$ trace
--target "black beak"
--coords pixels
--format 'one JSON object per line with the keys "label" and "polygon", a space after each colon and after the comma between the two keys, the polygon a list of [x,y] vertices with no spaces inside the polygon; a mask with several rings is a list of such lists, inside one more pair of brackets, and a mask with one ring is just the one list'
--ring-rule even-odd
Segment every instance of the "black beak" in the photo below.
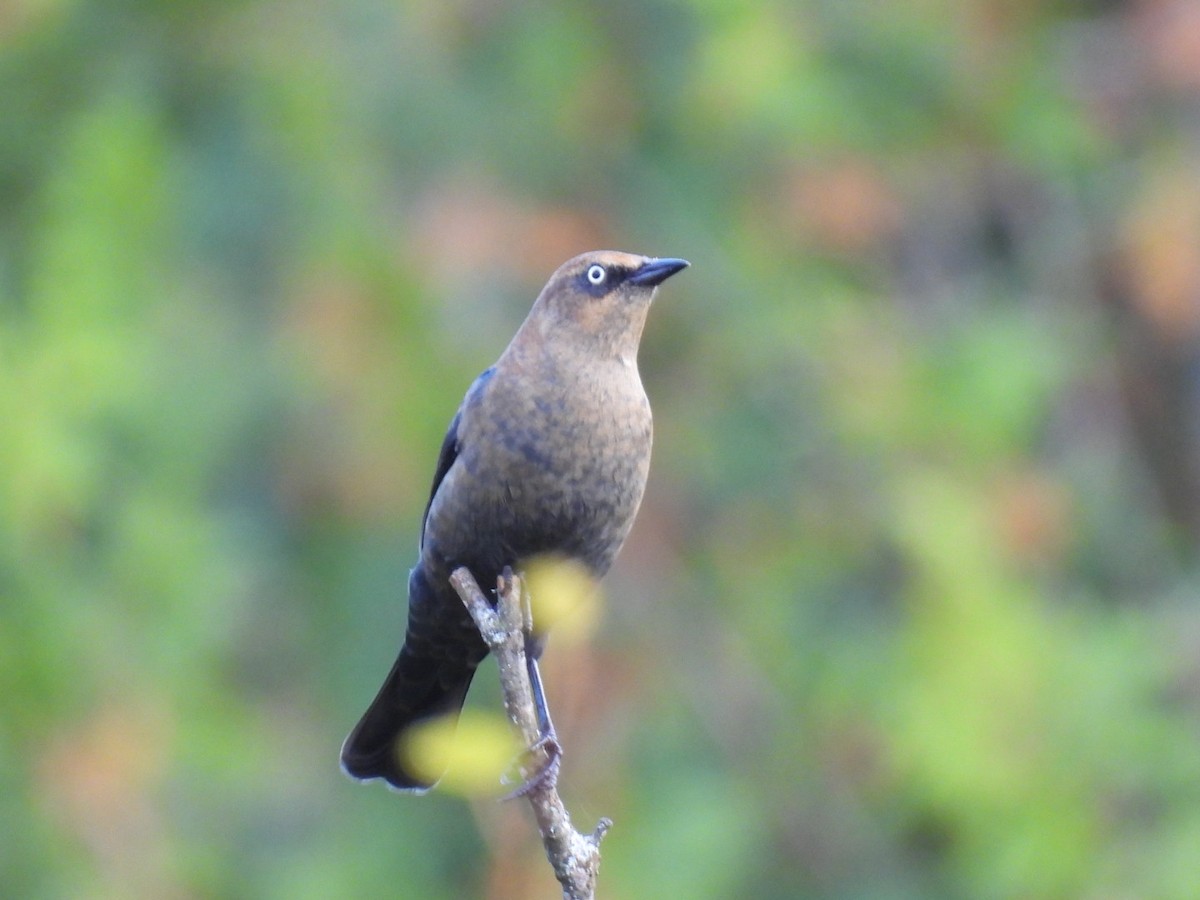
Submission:
{"label": "black beak", "polygon": [[649,260],[643,264],[628,277],[627,281],[633,284],[645,286],[657,286],[670,277],[690,265],[688,261],[676,258],[660,258]]}

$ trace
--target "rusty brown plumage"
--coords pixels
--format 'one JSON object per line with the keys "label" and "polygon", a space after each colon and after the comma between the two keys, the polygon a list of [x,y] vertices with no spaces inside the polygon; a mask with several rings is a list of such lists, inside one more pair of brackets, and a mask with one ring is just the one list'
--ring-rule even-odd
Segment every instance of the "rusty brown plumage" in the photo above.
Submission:
{"label": "rusty brown plumage", "polygon": [[383,779],[397,789],[421,793],[433,785],[406,770],[397,753],[397,742],[409,726],[436,715],[457,713],[486,649],[463,605],[449,584],[450,572],[465,564],[481,585],[494,584],[501,570],[538,554],[553,553],[577,560],[598,578],[607,571],[631,528],[647,481],[652,441],[651,411],[637,369],[637,351],[650,304],[659,284],[688,265],[681,259],[658,259],[600,250],[570,259],[554,273],[502,356],[472,384],[450,426],[440,454],[423,526],[419,561],[410,574],[408,624],[402,649],[378,694],[342,747],[342,766],[349,775],[360,780]]}

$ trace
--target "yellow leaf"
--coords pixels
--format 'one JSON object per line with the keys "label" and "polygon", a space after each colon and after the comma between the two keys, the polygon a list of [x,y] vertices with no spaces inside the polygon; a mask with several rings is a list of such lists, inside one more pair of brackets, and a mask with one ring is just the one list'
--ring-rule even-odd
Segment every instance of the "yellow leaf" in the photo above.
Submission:
{"label": "yellow leaf", "polygon": [[501,779],[521,749],[507,721],[499,715],[465,709],[457,720],[452,716],[439,717],[415,725],[402,736],[399,750],[411,771],[430,781],[441,779],[440,788],[466,796],[496,794],[501,786]]}
{"label": "yellow leaf", "polygon": [[571,560],[554,556],[540,556],[527,561],[524,567],[524,582],[530,598],[534,628],[539,634],[554,630],[556,644],[585,639],[594,629],[599,620],[601,600],[598,584],[584,566]]}

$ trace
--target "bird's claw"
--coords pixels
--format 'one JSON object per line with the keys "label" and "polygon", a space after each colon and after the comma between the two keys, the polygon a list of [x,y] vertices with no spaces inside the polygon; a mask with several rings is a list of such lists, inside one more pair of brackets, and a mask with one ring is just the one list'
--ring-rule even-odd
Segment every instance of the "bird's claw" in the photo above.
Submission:
{"label": "bird's claw", "polygon": [[528,795],[531,791],[549,784],[552,785],[556,783],[562,757],[562,748],[555,735],[551,733],[543,736],[520,756],[525,760],[530,761],[540,753],[544,754],[544,761],[538,762],[533,768],[532,774],[526,775],[527,766],[519,762],[514,763],[514,768],[521,772],[524,779],[521,784],[501,799],[508,800],[519,798]]}

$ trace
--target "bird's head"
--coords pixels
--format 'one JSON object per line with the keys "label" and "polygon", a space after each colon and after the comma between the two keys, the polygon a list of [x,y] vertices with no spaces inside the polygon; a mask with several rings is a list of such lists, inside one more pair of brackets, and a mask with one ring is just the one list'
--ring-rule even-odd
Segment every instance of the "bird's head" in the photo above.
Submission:
{"label": "bird's head", "polygon": [[650,304],[659,284],[690,264],[685,260],[672,258],[652,258],[616,251],[595,251],[580,255],[564,263],[552,276],[535,303],[525,327],[534,326],[539,340],[586,347],[592,352],[634,360]]}

